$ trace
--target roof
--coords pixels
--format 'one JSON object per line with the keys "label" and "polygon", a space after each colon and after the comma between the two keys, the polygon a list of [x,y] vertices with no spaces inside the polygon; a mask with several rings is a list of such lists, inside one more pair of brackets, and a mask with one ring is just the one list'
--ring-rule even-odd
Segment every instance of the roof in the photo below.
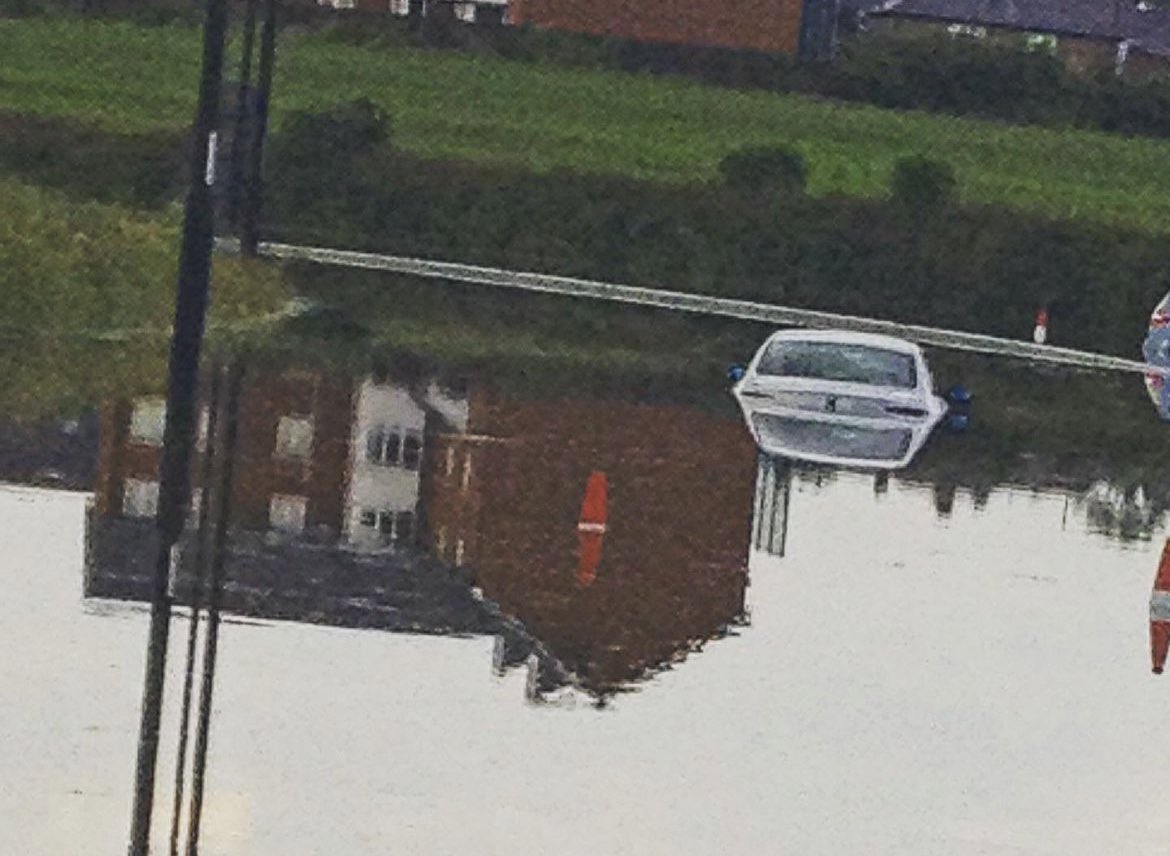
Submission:
{"label": "roof", "polygon": [[926,19],[974,25],[1131,42],[1131,47],[1159,55],[1170,56],[1170,11],[1156,8],[1153,0],[847,0],[846,5],[867,15]]}

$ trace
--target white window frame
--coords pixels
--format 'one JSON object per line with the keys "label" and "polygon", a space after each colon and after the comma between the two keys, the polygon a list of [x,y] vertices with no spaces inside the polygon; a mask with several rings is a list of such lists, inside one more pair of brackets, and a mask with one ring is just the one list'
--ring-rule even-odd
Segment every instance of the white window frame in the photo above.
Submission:
{"label": "white window frame", "polygon": [[1047,53],[1054,56],[1057,54],[1059,41],[1054,34],[1034,32],[1026,33],[1025,40],[1025,47],[1028,52],[1037,53]]}
{"label": "white window frame", "polygon": [[987,35],[987,28],[982,26],[955,23],[948,26],[947,31],[952,39],[961,38],[984,39]]}
{"label": "white window frame", "polygon": [[[365,449],[365,458],[366,462],[379,467],[390,467],[416,471],[420,470],[424,446],[422,432],[416,429],[392,425],[378,425],[370,429],[366,434]],[[406,464],[406,448],[408,440],[417,440],[417,449],[416,458],[412,467]],[[376,444],[378,451],[374,453],[370,447]],[[395,453],[392,457],[390,453],[392,447]]]}
{"label": "white window frame", "polygon": [[[358,512],[356,523],[359,528],[366,530],[371,530],[383,546],[396,546],[404,541],[401,530],[401,525],[405,517],[409,517],[411,521],[409,539],[413,541],[416,523],[416,516],[414,510],[403,510],[377,509],[365,507]],[[383,528],[389,520],[389,531]],[[372,519],[372,523],[366,520]]]}
{"label": "white window frame", "polygon": [[470,24],[476,22],[477,3],[473,2],[455,2],[455,15],[458,20]]}
{"label": "white window frame", "polygon": [[155,397],[138,399],[134,401],[130,418],[130,439],[136,443],[151,446],[161,446],[165,432],[166,412],[166,404],[165,399]]}
{"label": "white window frame", "polygon": [[155,480],[134,478],[125,478],[123,485],[123,515],[128,517],[143,518],[152,518],[157,516],[159,497],[159,482]]}
{"label": "white window frame", "polygon": [[461,492],[469,492],[473,470],[472,455],[472,450],[468,448],[465,454],[461,475]]}
{"label": "white window frame", "polygon": [[[298,534],[303,532],[306,525],[308,501],[307,497],[298,495],[273,494],[269,502],[269,526],[271,530],[292,534]],[[284,523],[288,518],[299,522],[299,526]],[[285,514],[289,510],[292,514]]]}
{"label": "white window frame", "polygon": [[[289,414],[280,417],[277,427],[274,455],[281,460],[307,461],[312,458],[315,430],[314,422],[311,416]],[[303,432],[300,437],[296,432]],[[307,437],[302,434],[307,431]]]}

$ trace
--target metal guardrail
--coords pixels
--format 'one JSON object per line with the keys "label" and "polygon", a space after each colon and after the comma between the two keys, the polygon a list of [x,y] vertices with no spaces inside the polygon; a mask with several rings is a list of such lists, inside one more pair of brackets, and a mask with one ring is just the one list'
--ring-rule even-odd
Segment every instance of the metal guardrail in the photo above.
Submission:
{"label": "metal guardrail", "polygon": [[[1139,360],[960,331],[734,299],[588,280],[584,279],[374,253],[267,242],[258,245],[258,255],[275,259],[371,270],[482,285],[624,303],[787,326],[845,330],[889,335],[939,348],[1014,358],[1031,362],[1107,371],[1170,375],[1170,368],[1153,366]],[[239,252],[239,242],[233,239],[217,239],[217,250],[231,255]]]}

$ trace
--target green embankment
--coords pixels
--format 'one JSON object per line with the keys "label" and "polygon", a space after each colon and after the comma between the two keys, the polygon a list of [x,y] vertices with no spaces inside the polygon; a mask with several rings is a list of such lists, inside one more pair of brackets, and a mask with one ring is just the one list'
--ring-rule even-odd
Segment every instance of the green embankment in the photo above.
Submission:
{"label": "green embankment", "polygon": [[[507,163],[539,170],[561,167],[680,182],[709,179],[725,153],[748,144],[786,145],[798,149],[809,161],[811,193],[877,197],[884,194],[893,161],[916,152],[947,160],[956,168],[965,202],[1000,203],[1043,214],[1163,231],[1170,216],[1170,142],[1030,127],[829,103],[801,97],[718,89],[676,80],[527,64],[450,53],[339,44],[319,34],[284,34],[280,43],[274,101],[278,126],[282,112],[366,96],[385,107],[394,118],[396,143],[408,151],[434,156]],[[185,126],[191,120],[199,62],[199,30],[178,25],[145,28],[122,22],[49,18],[0,21],[0,110],[82,120],[120,133]]]}

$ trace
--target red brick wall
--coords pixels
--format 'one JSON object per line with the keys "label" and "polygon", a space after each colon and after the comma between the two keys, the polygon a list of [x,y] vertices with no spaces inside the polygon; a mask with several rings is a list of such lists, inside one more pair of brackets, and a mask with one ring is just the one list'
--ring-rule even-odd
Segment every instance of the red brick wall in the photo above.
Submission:
{"label": "red brick wall", "polygon": [[[313,373],[273,373],[253,369],[246,374],[242,392],[234,472],[232,524],[257,529],[267,529],[270,497],[277,493],[306,496],[308,503],[306,526],[325,525],[340,533],[349,471],[349,445],[352,416],[352,385],[345,379]],[[124,482],[126,478],[157,479],[161,449],[133,442],[128,435],[132,403],[120,401],[103,404],[95,505],[98,515],[121,515]],[[274,456],[278,421],[282,415],[312,415],[315,425],[312,455],[305,463],[281,460]],[[198,480],[200,462],[195,461],[193,482]]]}
{"label": "red brick wall", "polygon": [[528,23],[543,27],[643,41],[714,46],[769,52],[796,52],[804,0],[511,0],[508,14],[514,23]]}
{"label": "red brick wall", "polygon": [[[473,463],[470,490],[462,492],[461,453],[451,476],[443,476],[445,448],[439,441],[423,479],[432,532],[447,529],[446,560],[453,560],[456,539],[463,537],[465,560],[485,594],[516,615],[559,656],[599,688],[620,683],[688,648],[688,640],[706,638],[743,611],[756,453],[742,422],[679,408],[588,402],[515,402],[473,396],[470,432],[500,439],[451,440],[463,454],[470,447]],[[608,474],[610,520],[596,582],[583,589],[576,582],[578,551],[576,524],[587,478],[595,468]]]}
{"label": "red brick wall", "polygon": [[[346,485],[348,481],[350,428],[353,416],[350,383],[314,372],[291,372],[275,375],[254,371],[246,376],[241,405],[233,502],[233,521],[246,528],[263,529],[268,527],[269,501],[274,493],[307,497],[306,527],[327,526],[339,533],[342,525]],[[305,461],[286,460],[275,456],[277,429],[281,416],[311,416],[314,421],[313,454]]]}

